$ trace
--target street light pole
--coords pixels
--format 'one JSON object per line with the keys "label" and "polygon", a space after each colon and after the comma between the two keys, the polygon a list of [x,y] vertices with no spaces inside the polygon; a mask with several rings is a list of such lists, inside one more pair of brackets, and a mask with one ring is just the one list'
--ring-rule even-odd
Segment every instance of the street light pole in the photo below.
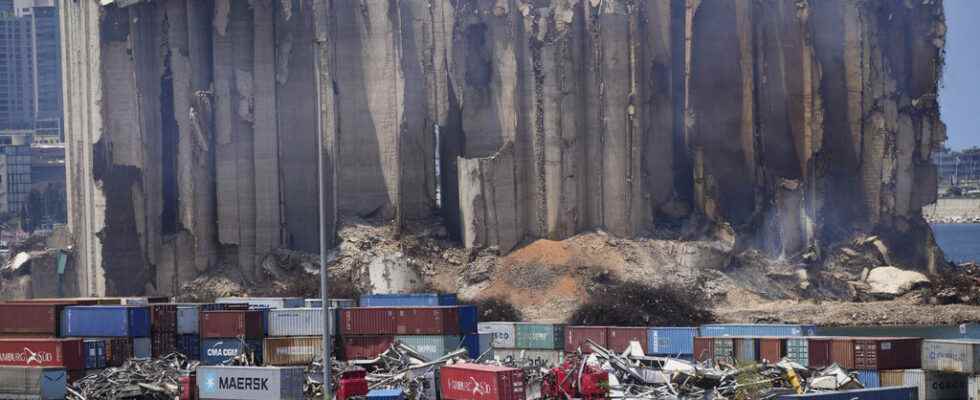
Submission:
{"label": "street light pole", "polygon": [[[318,185],[318,193],[319,199],[318,206],[320,249],[320,291],[323,326],[322,337],[322,361],[323,365],[322,386],[324,400],[333,400],[331,384],[332,366],[331,350],[332,342],[329,328],[332,320],[330,313],[331,308],[328,299],[328,276],[327,272],[328,230],[326,225],[324,175],[324,161],[323,123],[321,102],[322,82],[320,82],[320,73],[315,73],[317,93],[315,97],[316,108],[318,115],[316,128],[317,143]],[[313,48],[315,63],[314,70],[319,71],[322,66],[320,59],[320,52],[319,43],[313,42]]]}

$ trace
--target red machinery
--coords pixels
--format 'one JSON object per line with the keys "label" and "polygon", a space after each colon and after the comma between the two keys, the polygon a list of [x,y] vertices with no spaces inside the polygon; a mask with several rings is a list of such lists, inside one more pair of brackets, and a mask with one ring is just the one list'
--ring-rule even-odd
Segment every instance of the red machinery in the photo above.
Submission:
{"label": "red machinery", "polygon": [[368,394],[368,383],[366,379],[366,370],[358,368],[342,372],[339,382],[336,393],[337,400],[344,400],[356,396],[364,396]]}
{"label": "red machinery", "polygon": [[586,364],[580,369],[581,361],[573,358],[565,361],[561,366],[553,368],[542,384],[541,394],[546,399],[574,399],[595,400],[608,398],[609,392],[609,385],[608,372]]}

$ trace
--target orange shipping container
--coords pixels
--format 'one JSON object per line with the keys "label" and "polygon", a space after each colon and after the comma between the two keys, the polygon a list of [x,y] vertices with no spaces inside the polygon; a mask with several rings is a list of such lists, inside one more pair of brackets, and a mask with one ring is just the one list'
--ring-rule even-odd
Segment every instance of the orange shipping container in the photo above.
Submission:
{"label": "orange shipping container", "polygon": [[855,369],[854,344],[854,340],[850,338],[834,338],[831,343],[831,362],[836,363],[843,368],[848,370]]}
{"label": "orange shipping container", "polygon": [[317,357],[322,354],[322,337],[318,336],[306,336],[304,337],[269,337],[265,339],[263,346],[263,360],[266,365],[286,366],[293,365],[309,365]]}

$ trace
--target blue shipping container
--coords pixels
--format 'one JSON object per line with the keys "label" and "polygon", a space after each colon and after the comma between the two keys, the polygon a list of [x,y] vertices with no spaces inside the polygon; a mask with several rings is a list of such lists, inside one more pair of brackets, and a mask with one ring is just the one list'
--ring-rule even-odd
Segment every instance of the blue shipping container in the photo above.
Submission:
{"label": "blue shipping container", "polygon": [[918,400],[918,387],[904,386],[906,387],[896,387],[854,390],[831,392],[815,393],[799,395],[784,395],[779,397],[778,400],[796,400],[800,399],[817,400]]}
{"label": "blue shipping container", "polygon": [[465,334],[476,333],[478,325],[478,311],[475,305],[463,305],[458,307],[458,315],[460,326],[460,333]]}
{"label": "blue shipping container", "polygon": [[[245,349],[245,345],[239,339],[233,338],[218,338],[216,339],[205,339],[201,341],[200,354],[200,361],[205,365],[219,365],[228,360],[242,354]],[[255,355],[256,364],[261,364],[262,352],[262,340],[246,340],[247,346],[251,348]]]}
{"label": "blue shipping container", "polygon": [[196,360],[200,359],[200,337],[196,334],[177,335],[176,351],[187,356],[189,359]]}
{"label": "blue shipping container", "polygon": [[453,306],[458,305],[458,300],[456,294],[419,293],[415,294],[378,294],[362,295],[360,298],[360,307],[388,307],[411,306]]}
{"label": "blue shipping container", "polygon": [[815,325],[775,324],[710,324],[700,326],[700,336],[706,337],[729,336],[760,337],[770,337],[777,336],[782,337],[805,336],[811,336],[815,335],[816,329]]}
{"label": "blue shipping container", "polygon": [[372,400],[404,400],[404,394],[401,388],[396,389],[375,389],[370,391],[367,395],[367,399]]}
{"label": "blue shipping container", "polygon": [[150,333],[150,315],[147,307],[123,306],[70,306],[63,309],[61,315],[61,337],[148,337]]}
{"label": "blue shipping container", "polygon": [[879,372],[876,370],[857,370],[858,379],[862,384],[865,388],[877,388],[881,387],[880,376]]}
{"label": "blue shipping container", "polygon": [[698,327],[655,327],[648,330],[648,353],[658,355],[693,355],[693,339],[698,333]]}
{"label": "blue shipping container", "polygon": [[106,367],[106,342],[102,339],[84,339],[85,365],[86,369],[100,369]]}
{"label": "blue shipping container", "polygon": [[480,334],[468,334],[463,337],[463,347],[468,350],[468,357],[472,359],[476,359],[481,354],[480,341]]}

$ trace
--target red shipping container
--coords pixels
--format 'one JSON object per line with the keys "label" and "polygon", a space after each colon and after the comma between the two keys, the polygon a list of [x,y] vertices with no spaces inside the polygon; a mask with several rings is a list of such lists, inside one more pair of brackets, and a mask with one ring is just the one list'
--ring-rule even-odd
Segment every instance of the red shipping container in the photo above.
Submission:
{"label": "red shipping container", "polygon": [[809,363],[808,367],[813,368],[823,368],[832,364],[831,358],[832,360],[831,350],[832,340],[828,338],[810,338],[808,341],[808,359]]}
{"label": "red shipping container", "polygon": [[54,366],[63,367],[69,370],[85,369],[85,353],[82,339],[54,339],[4,338],[0,340],[0,365],[13,366]]}
{"label": "red shipping container", "polygon": [[177,308],[176,304],[171,304],[153,304],[149,305],[150,316],[151,320],[151,330],[159,332],[176,332],[176,322]]}
{"label": "red shipping container", "polygon": [[50,304],[67,306],[84,305],[97,305],[101,303],[95,299],[77,299],[65,298],[61,299],[55,298],[49,298],[47,299],[31,299],[7,300],[2,303],[7,304]]}
{"label": "red shipping container", "polygon": [[523,378],[523,371],[519,369],[488,365],[466,363],[440,367],[440,386],[442,399],[447,400],[524,400],[526,397]]}
{"label": "red shipping container", "polygon": [[176,351],[176,342],[177,338],[175,332],[153,332],[151,335],[151,352],[153,357],[157,358],[168,355]]}
{"label": "red shipping container", "polygon": [[850,338],[834,338],[831,342],[831,362],[837,364],[843,368],[848,370],[855,369],[854,341]]}
{"label": "red shipping container", "polygon": [[397,332],[396,327],[397,325],[393,308],[382,307],[372,308],[346,308],[340,309],[341,329],[341,335],[368,335],[393,334]]}
{"label": "red shipping container", "polygon": [[458,312],[458,308],[454,307],[399,307],[393,309],[396,316],[396,330],[393,332],[376,332],[380,334],[419,335],[455,335],[460,333],[460,326]]}
{"label": "red shipping container", "polygon": [[564,350],[567,352],[576,352],[580,347],[583,353],[592,353],[592,348],[588,344],[586,339],[590,339],[597,344],[604,347],[608,347],[607,334],[607,327],[583,326],[566,326],[565,331]]}
{"label": "red shipping container", "polygon": [[393,336],[344,336],[342,340],[343,355],[346,360],[367,359],[372,359],[387,350],[394,342]]}
{"label": "red shipping container", "polygon": [[695,337],[693,347],[694,355],[694,360],[701,362],[711,360],[714,358],[714,338],[708,337]]}
{"label": "red shipping container", "polygon": [[916,338],[883,337],[881,338],[854,338],[854,350],[855,368],[865,370],[882,370],[915,369],[921,368],[921,349],[922,339]]}
{"label": "red shipping container", "polygon": [[776,363],[782,360],[784,352],[784,339],[778,338],[758,338],[759,348],[759,353],[758,358],[761,360],[765,360],[771,363]]}
{"label": "red shipping container", "polygon": [[59,332],[59,323],[60,311],[64,306],[46,303],[1,303],[0,308],[0,334],[7,335],[18,335],[23,334],[57,336]]}
{"label": "red shipping container", "polygon": [[197,393],[196,376],[193,374],[186,374],[178,377],[179,387],[180,387],[179,400],[197,400]]}
{"label": "red shipping container", "polygon": [[647,342],[648,329],[641,327],[609,327],[607,331],[607,338],[608,348],[612,351],[620,353],[624,352],[628,347],[631,341],[635,341],[639,343],[645,355],[648,350],[648,340]]}
{"label": "red shipping container", "polygon": [[99,338],[106,341],[106,352],[107,366],[112,367],[117,367],[121,366],[127,361],[133,357],[133,343],[132,338],[124,337],[110,337],[108,338]]}
{"label": "red shipping container", "polygon": [[210,311],[202,312],[200,316],[200,336],[203,338],[231,338],[244,337],[248,339],[260,339],[264,337],[264,325],[262,311],[254,311],[237,310],[233,311]]}

